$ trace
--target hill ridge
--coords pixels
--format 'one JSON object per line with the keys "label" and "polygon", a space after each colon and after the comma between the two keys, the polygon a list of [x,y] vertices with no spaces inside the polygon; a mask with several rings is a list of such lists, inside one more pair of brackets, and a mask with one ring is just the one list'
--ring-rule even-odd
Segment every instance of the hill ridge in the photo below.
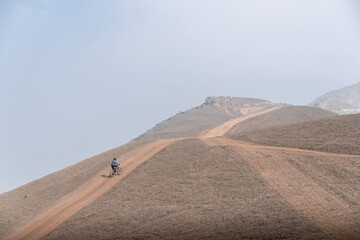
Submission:
{"label": "hill ridge", "polygon": [[182,137],[186,137],[190,136],[194,137],[201,133],[207,129],[215,127],[222,123],[231,119],[236,118],[277,106],[284,106],[284,104],[275,104],[263,99],[250,98],[230,97],[221,96],[219,97],[207,97],[202,105],[197,106],[185,111],[181,111],[173,116],[155,125],[155,126],[139,136],[133,139],[132,141],[137,141],[149,139],[171,138]]}

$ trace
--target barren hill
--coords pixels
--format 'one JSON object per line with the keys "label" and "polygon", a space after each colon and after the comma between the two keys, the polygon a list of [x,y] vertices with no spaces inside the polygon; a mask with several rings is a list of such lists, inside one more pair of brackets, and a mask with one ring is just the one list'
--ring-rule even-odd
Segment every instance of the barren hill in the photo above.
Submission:
{"label": "barren hill", "polygon": [[321,108],[340,114],[351,114],[360,113],[360,83],[353,85],[344,88],[329,92],[316,99],[308,105]]}
{"label": "barren hill", "polygon": [[351,154],[360,154],[360,130],[359,126],[360,120],[360,114],[356,114],[352,115],[336,116],[334,117],[309,121],[270,128],[262,130],[246,133],[232,134],[230,137],[243,140],[266,145],[297,148],[327,152]]}
{"label": "barren hill", "polygon": [[325,110],[313,107],[301,106],[287,106],[274,111],[264,114],[258,116],[241,122],[227,132],[226,135],[230,137],[245,133],[268,128],[271,127],[284,125],[292,123],[300,122],[328,117],[335,116],[337,114]]}
{"label": "barren hill", "polygon": [[313,225],[310,220],[300,213],[278,192],[261,176],[256,176],[258,170],[239,152],[232,147],[212,146],[200,140],[192,139],[177,142],[171,145],[143,165],[120,184],[116,185],[111,191],[87,207],[71,218],[44,239],[174,239],[240,239],[289,238],[297,236],[302,236],[307,239],[331,239],[331,235]]}
{"label": "barren hill", "polygon": [[202,105],[193,108],[184,112],[180,112],[174,116],[158,124],[154,127],[143,134],[134,139],[134,141],[149,139],[169,138],[176,137],[195,136],[207,129],[214,127],[230,119],[261,111],[262,110],[276,106],[281,106],[281,104],[274,104],[266,100],[249,98],[223,97],[208,97]]}
{"label": "barren hill", "polygon": [[[245,111],[254,111],[236,119],[232,119],[208,130],[199,136],[193,137],[139,141],[131,143],[96,156],[14,190],[0,195],[0,238],[21,239],[206,239],[360,239],[360,190],[359,186],[360,166],[360,155],[341,155],[303,150],[263,146],[222,137],[231,127],[278,111],[278,107],[257,109],[250,107]],[[117,156],[123,168],[123,174],[112,178],[107,177],[111,158]],[[290,108],[276,113],[292,112],[298,108]]]}

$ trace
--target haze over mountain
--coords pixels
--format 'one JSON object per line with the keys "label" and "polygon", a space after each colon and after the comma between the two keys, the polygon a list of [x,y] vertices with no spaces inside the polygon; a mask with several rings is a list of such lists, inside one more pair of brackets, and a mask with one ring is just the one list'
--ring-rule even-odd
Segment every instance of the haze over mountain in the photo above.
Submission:
{"label": "haze over mountain", "polygon": [[340,114],[351,114],[360,113],[360,83],[359,83],[329,92],[319,97],[309,104],[311,106],[318,107]]}
{"label": "haze over mountain", "polygon": [[[360,42],[359,0],[330,1],[326,0],[230,0],[224,1],[192,0],[141,0],[137,1],[59,0],[0,0],[0,108],[2,112],[0,128],[0,157],[3,161],[0,170],[0,192],[4,192],[63,168],[95,154],[123,144],[145,132],[157,123],[182,110],[190,109],[208,96],[236,96],[267,99],[274,103],[307,104],[324,92],[357,82],[360,78]],[[23,160],[21,177],[12,173],[19,159]]]}
{"label": "haze over mountain", "polygon": [[[100,0],[0,0],[0,194],[0,239],[175,239],[360,239],[360,155],[355,155],[359,144],[358,117],[332,119],[333,113],[319,108],[286,105],[305,105],[326,92],[356,83],[360,78],[360,0],[226,0],[140,0],[134,1]],[[123,169],[122,175],[111,178],[109,174],[111,161],[116,156]],[[235,96],[243,98],[211,97],[199,106],[207,96]],[[342,102],[339,108],[352,109],[352,104]],[[244,134],[255,138],[239,138]]]}

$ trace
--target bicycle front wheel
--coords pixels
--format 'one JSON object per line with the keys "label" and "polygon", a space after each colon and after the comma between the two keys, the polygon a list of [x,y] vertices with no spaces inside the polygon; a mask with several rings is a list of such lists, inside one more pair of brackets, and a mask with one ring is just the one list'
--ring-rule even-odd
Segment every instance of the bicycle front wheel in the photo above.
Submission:
{"label": "bicycle front wheel", "polygon": [[117,175],[121,175],[122,173],[122,168],[120,166],[117,171]]}

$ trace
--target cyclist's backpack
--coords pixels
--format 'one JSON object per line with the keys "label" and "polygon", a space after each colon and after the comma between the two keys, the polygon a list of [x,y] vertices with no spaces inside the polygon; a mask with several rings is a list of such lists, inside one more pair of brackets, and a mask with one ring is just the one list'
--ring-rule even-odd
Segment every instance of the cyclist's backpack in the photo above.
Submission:
{"label": "cyclist's backpack", "polygon": [[111,166],[116,167],[117,165],[114,159],[111,164]]}

